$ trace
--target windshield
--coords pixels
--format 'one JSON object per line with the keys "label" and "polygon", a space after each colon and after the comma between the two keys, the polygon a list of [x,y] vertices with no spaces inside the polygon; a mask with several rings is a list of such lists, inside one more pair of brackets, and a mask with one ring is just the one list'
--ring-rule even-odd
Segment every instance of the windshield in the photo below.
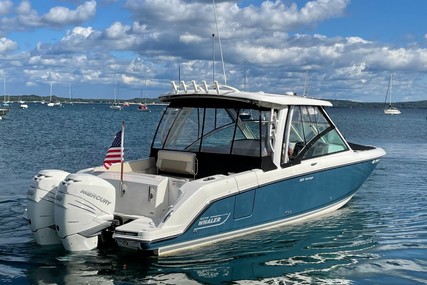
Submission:
{"label": "windshield", "polygon": [[260,157],[261,153],[265,156],[268,152],[265,148],[267,136],[267,119],[270,112],[253,109],[221,108],[185,107],[169,107],[165,112],[159,126],[153,142],[153,148],[194,152],[231,154]]}
{"label": "windshield", "polygon": [[[334,153],[347,150],[348,148],[344,140],[333,125],[324,114],[319,107],[305,106],[295,106],[292,110],[290,129],[288,144],[288,153],[290,160],[300,155],[302,159],[307,159]],[[286,161],[285,156],[281,161]]]}

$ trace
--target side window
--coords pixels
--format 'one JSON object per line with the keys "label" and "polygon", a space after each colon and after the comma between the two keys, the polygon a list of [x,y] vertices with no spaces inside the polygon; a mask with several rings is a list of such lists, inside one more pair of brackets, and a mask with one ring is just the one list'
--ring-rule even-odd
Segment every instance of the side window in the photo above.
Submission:
{"label": "side window", "polygon": [[337,131],[332,123],[328,119],[319,107],[309,106],[296,106],[292,108],[290,120],[289,136],[286,144],[288,148],[287,152],[288,160],[292,160],[299,156],[302,159],[307,159],[321,156],[341,151],[347,150],[348,148],[345,142]]}

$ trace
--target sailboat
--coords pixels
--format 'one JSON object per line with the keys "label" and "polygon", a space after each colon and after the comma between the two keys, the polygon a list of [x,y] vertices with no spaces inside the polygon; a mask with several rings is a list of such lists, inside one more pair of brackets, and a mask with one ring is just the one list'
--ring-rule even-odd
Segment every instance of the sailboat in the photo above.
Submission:
{"label": "sailboat", "polygon": [[3,107],[8,108],[10,107],[10,103],[9,105],[10,101],[7,99],[6,92],[6,79],[4,76],[3,80],[4,98],[2,105]]}
{"label": "sailboat", "polygon": [[[392,93],[393,77],[391,73],[390,77],[387,92],[386,91],[385,104],[384,113],[388,115],[396,115],[401,114],[401,111],[392,105],[392,101],[391,97]],[[387,100],[388,98],[388,102],[387,104]]]}
{"label": "sailboat", "polygon": [[4,92],[3,90],[4,96],[4,100],[2,104],[0,106],[0,120],[2,120],[5,115],[10,111],[10,106],[8,101],[6,101],[6,80],[4,76],[3,80],[4,84]]}
{"label": "sailboat", "polygon": [[119,89],[119,83],[117,83],[117,86],[115,90],[115,95],[113,104],[110,107],[110,108],[116,110],[120,110],[122,109],[122,105],[120,105],[120,104],[117,97],[118,97]]}
{"label": "sailboat", "polygon": [[69,85],[69,102],[68,103],[72,105],[73,105],[72,96],[72,87],[70,83]]}
{"label": "sailboat", "polygon": [[51,81],[50,86],[50,96],[49,103],[46,105],[49,107],[61,107],[62,104],[59,102],[53,102],[52,100],[53,88],[53,84]]}
{"label": "sailboat", "polygon": [[52,101],[52,96],[53,84],[51,81],[50,86],[50,96],[49,103],[46,105],[49,107],[53,107],[54,105],[54,103]]}
{"label": "sailboat", "polygon": [[[146,103],[146,98],[145,96],[144,103],[142,103],[143,92],[141,88],[141,101],[139,105],[138,106],[138,110],[141,111],[146,112],[150,112],[150,111]],[[146,79],[145,81],[145,88],[146,86]]]}

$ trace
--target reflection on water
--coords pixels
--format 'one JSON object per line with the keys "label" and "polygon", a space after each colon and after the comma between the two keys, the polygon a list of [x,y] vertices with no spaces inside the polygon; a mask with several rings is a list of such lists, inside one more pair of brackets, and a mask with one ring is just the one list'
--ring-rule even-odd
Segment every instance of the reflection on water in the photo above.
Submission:
{"label": "reflection on water", "polygon": [[206,247],[190,250],[182,254],[162,257],[148,257],[135,252],[119,249],[100,250],[77,254],[64,252],[60,247],[48,249],[36,247],[28,258],[31,262],[28,275],[34,282],[42,280],[46,283],[73,284],[107,284],[144,283],[153,282],[161,284],[214,284],[227,283],[238,280],[243,284],[261,282],[281,282],[300,284],[324,283],[347,284],[340,274],[334,274],[338,268],[347,266],[352,267],[365,260],[375,259],[375,255],[365,252],[377,245],[374,235],[376,230],[367,226],[371,217],[362,212],[357,212],[350,206],[328,216],[303,224],[261,232],[237,239],[225,241]]}

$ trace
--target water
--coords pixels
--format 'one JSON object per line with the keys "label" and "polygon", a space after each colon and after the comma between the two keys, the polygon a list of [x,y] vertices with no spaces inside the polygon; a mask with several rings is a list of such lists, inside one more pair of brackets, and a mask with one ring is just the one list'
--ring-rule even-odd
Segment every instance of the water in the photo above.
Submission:
{"label": "water", "polygon": [[154,106],[151,113],[138,112],[135,105],[120,111],[110,110],[107,105],[68,105],[58,108],[30,104],[29,109],[20,111],[16,106],[0,124],[0,284],[271,284],[427,284],[427,177],[426,173],[427,147],[427,110],[404,110],[400,116],[384,116],[381,110],[329,109],[330,114],[349,141],[382,146],[388,155],[382,160],[373,174],[363,185],[347,206],[329,215],[301,224],[266,231],[185,252],[175,256],[150,257],[122,249],[101,249],[83,253],[68,253],[59,246],[38,247],[22,215],[26,206],[26,192],[31,179],[41,169],[57,168],[72,172],[101,163],[114,135],[120,128],[122,120],[126,122],[125,155],[127,160],[147,156],[154,130],[163,108]]}

